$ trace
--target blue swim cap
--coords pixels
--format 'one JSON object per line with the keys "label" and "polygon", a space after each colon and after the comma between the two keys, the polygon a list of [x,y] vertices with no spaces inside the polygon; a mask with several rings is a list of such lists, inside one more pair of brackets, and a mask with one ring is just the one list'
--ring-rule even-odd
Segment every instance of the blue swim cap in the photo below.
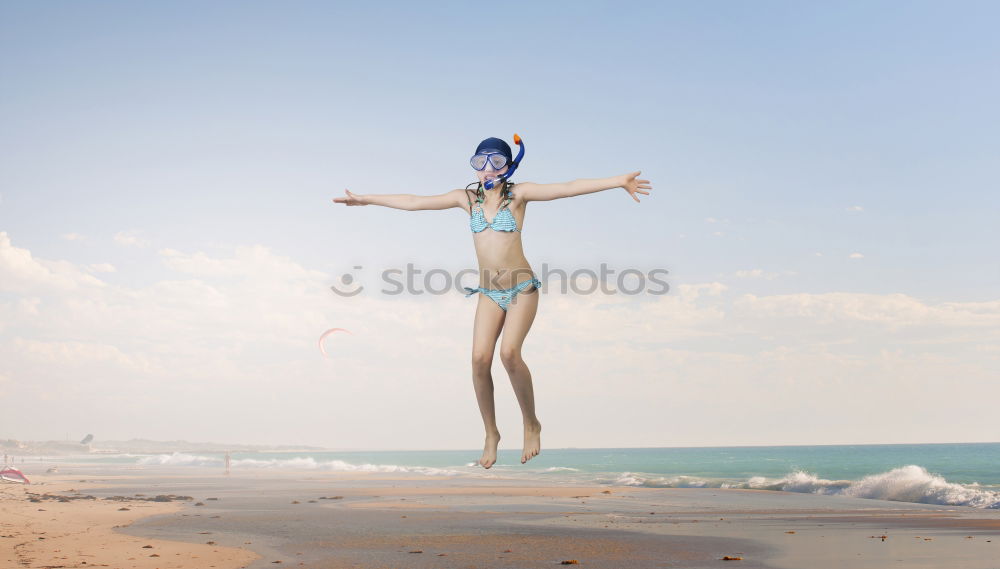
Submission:
{"label": "blue swim cap", "polygon": [[512,163],[513,159],[513,155],[510,147],[504,140],[494,137],[483,140],[477,147],[475,154],[478,154],[485,150],[494,150],[504,154],[507,158],[508,164]]}

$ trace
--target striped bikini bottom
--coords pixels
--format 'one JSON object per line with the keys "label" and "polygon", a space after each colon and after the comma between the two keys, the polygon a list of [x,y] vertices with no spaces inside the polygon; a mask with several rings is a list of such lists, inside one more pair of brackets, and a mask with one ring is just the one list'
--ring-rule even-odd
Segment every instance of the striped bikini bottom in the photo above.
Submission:
{"label": "striped bikini bottom", "polygon": [[543,284],[536,278],[532,278],[521,282],[509,289],[491,289],[480,287],[476,288],[464,287],[467,292],[466,297],[479,292],[487,296],[496,302],[502,310],[506,312],[510,303],[514,300],[518,293],[519,293],[529,286],[534,285],[536,290]]}

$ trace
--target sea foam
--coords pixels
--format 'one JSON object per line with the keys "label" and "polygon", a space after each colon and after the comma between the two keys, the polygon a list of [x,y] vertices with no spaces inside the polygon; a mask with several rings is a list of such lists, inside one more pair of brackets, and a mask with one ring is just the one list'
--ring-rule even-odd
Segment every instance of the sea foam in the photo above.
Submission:
{"label": "sea foam", "polygon": [[[828,480],[803,470],[796,470],[780,478],[757,476],[742,480],[693,476],[660,476],[631,472],[593,478],[577,468],[555,466],[524,473],[527,477],[540,476],[544,477],[567,476],[577,483],[593,483],[615,485],[672,488],[729,488],[780,491],[918,503],[1000,509],[1000,491],[977,484],[959,484],[932,473],[918,465],[907,465],[853,480]],[[243,458],[230,461],[233,468],[418,474],[432,476],[494,477],[479,470],[475,461],[465,464],[470,470],[389,464],[355,464],[341,460],[317,460],[312,457],[282,458],[265,459]],[[221,467],[224,462],[222,458],[175,452],[139,457],[136,464],[149,465]]]}
{"label": "sea foam", "polygon": [[[433,476],[446,476],[467,475],[467,472],[452,469],[416,466],[404,466],[392,464],[354,464],[340,460],[318,461],[311,457],[296,457],[287,459],[231,459],[231,468],[244,468],[294,470],[308,470],[385,473],[409,473]],[[203,456],[174,452],[175,453],[145,456],[137,460],[137,464],[144,465],[197,466],[219,467],[224,464],[223,458]]]}
{"label": "sea foam", "polygon": [[961,484],[950,482],[918,465],[909,465],[866,476],[858,480],[828,480],[804,471],[795,471],[781,478],[752,477],[744,481],[677,476],[673,477],[647,477],[631,472],[623,473],[614,480],[603,481],[618,485],[678,488],[739,488],[794,492],[918,503],[968,506],[978,508],[1000,509],[1000,492],[984,488],[977,484]]}
{"label": "sea foam", "polygon": [[185,453],[175,452],[171,454],[163,454],[144,456],[137,459],[136,464],[143,465],[161,465],[184,466],[213,466],[220,465],[224,462],[219,458],[195,455]]}

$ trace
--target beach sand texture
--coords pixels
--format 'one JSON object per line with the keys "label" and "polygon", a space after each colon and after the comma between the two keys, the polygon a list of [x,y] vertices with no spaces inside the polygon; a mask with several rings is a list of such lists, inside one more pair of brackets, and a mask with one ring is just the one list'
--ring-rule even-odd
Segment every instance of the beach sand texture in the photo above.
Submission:
{"label": "beach sand texture", "polygon": [[547,485],[515,479],[475,479],[374,474],[239,472],[226,476],[210,468],[177,472],[167,467],[126,470],[84,465],[63,468],[59,475],[34,475],[31,485],[0,485],[0,564],[5,568],[103,567],[128,568],[252,568],[275,567],[354,568],[516,568],[573,565],[610,568],[717,567],[829,568],[934,567],[985,569],[1000,567],[1000,511],[754,490]]}
{"label": "beach sand texture", "polygon": [[[133,495],[142,492],[138,487],[130,499],[96,499],[91,491],[115,482],[115,477],[103,476],[100,483],[80,483],[78,477],[34,475],[30,485],[0,484],[0,568],[111,567],[159,568],[170,567],[245,567],[260,556],[249,550],[235,547],[219,547],[205,543],[157,540],[126,535],[115,530],[148,516],[178,513],[189,505],[173,500],[162,502],[144,500]],[[130,478],[131,482],[144,486],[142,479]]]}

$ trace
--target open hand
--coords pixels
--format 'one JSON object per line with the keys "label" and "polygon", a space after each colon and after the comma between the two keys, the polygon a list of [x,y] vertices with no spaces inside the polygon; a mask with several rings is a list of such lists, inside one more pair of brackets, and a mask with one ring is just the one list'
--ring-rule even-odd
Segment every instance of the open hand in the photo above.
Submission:
{"label": "open hand", "polygon": [[347,197],[339,198],[334,198],[333,201],[335,203],[342,203],[349,206],[369,205],[363,201],[362,196],[357,195],[352,193],[345,188],[345,192]]}
{"label": "open hand", "polygon": [[648,191],[644,191],[643,188],[648,189],[652,189],[649,180],[636,179],[641,172],[642,171],[637,171],[630,174],[625,174],[625,181],[622,186],[633,198],[635,201],[640,202],[636,194],[650,195]]}

